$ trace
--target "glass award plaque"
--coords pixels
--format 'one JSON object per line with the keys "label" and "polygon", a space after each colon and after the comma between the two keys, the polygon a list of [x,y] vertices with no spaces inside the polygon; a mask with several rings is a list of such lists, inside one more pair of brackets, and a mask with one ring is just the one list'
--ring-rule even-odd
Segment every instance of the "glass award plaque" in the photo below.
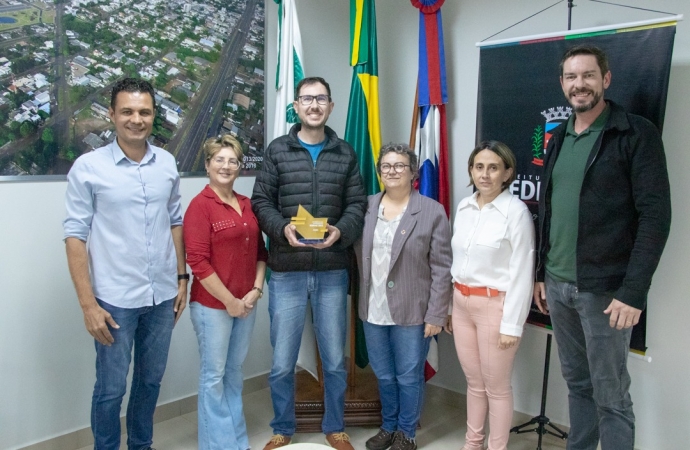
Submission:
{"label": "glass award plaque", "polygon": [[296,216],[292,217],[290,223],[295,226],[297,232],[302,237],[297,239],[298,241],[305,244],[315,244],[323,242],[325,240],[324,235],[328,231],[327,226],[328,225],[327,218],[315,218],[300,204],[298,208],[298,212]]}

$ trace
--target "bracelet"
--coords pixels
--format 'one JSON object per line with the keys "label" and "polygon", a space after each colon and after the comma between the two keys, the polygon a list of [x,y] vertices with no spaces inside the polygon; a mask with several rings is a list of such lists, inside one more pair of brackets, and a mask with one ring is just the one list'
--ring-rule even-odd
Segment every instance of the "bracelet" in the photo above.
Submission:
{"label": "bracelet", "polygon": [[259,293],[260,294],[259,297],[260,299],[263,295],[263,290],[260,288],[255,286],[250,290],[257,290]]}
{"label": "bracelet", "polygon": [[190,277],[189,273],[185,273],[183,274],[178,274],[177,277],[178,281],[183,280],[189,280],[190,278]]}

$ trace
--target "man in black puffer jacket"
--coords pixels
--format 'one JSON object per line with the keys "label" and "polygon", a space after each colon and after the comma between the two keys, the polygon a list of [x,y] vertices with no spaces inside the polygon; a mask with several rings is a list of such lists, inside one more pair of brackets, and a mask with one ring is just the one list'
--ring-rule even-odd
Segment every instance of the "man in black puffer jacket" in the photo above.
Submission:
{"label": "man in black puffer jacket", "polygon": [[[346,314],[349,258],[348,250],[361,234],[367,200],[356,156],[351,146],[337,137],[336,133],[325,125],[333,107],[329,84],[321,78],[304,78],[296,87],[296,98],[293,104],[301,123],[293,126],[288,135],[275,139],[265,151],[262,170],[257,177],[252,198],[252,206],[261,228],[269,237],[269,266],[272,272],[269,284],[269,311],[271,323],[270,337],[274,352],[269,382],[275,417],[271,423],[274,435],[264,449],[269,450],[289,444],[295,431],[294,394],[294,373],[304,324],[307,302],[311,304],[314,327],[324,375],[324,395],[325,411],[321,428],[332,447],[345,450],[353,449],[344,430],[344,394],[347,386],[344,353],[347,325]],[[298,241],[294,225],[289,224],[291,217],[296,216],[300,204],[315,217],[328,218],[328,233],[324,242],[306,245]]]}

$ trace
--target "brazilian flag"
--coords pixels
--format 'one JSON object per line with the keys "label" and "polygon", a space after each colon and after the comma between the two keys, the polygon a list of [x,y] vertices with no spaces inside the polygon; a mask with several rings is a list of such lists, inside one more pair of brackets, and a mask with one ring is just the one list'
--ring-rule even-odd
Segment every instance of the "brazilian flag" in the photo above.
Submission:
{"label": "brazilian flag", "polygon": [[375,0],[350,0],[350,15],[351,53],[350,64],[353,68],[353,75],[351,87],[347,120],[344,139],[354,148],[358,156],[366,191],[370,195],[380,192],[381,186],[375,167],[381,145],[381,140],[379,112],[378,73],[375,5]]}
{"label": "brazilian flag", "polygon": [[[353,68],[348,114],[344,138],[354,149],[357,155],[366,191],[370,195],[380,192],[382,187],[376,171],[376,164],[381,146],[381,139],[379,113],[378,73],[375,0],[350,0],[350,31],[351,41],[350,64]],[[355,362],[360,367],[366,367],[368,361],[362,324],[357,318],[355,335],[356,347]],[[352,297],[355,302],[359,296],[354,291]]]}

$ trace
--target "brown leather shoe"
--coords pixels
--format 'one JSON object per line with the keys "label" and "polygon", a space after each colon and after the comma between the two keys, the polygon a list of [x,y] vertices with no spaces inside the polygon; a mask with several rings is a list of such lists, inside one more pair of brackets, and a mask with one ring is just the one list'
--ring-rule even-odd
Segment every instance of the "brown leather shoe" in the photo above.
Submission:
{"label": "brown leather shoe", "polygon": [[271,438],[268,443],[264,446],[263,450],[271,450],[285,446],[291,443],[291,436],[286,436],[278,434],[274,434]]}
{"label": "brown leather shoe", "polygon": [[350,439],[348,435],[344,432],[340,432],[336,433],[333,433],[326,435],[326,444],[335,449],[340,450],[354,450],[353,446],[350,443]]}

